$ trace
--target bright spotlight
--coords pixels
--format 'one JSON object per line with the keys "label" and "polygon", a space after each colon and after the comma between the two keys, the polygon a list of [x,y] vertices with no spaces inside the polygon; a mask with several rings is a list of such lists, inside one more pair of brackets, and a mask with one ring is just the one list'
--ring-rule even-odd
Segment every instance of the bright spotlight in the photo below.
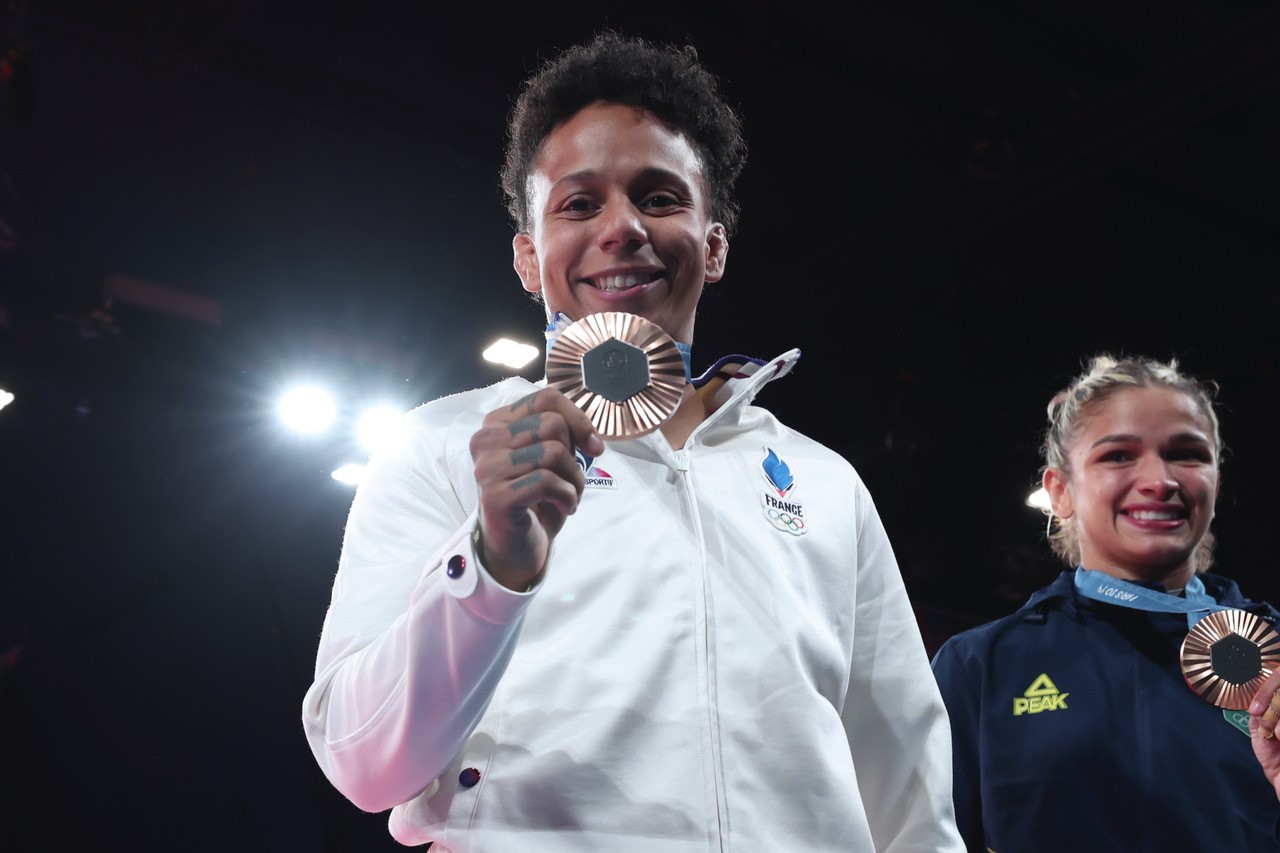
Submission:
{"label": "bright spotlight", "polygon": [[496,341],[483,351],[482,356],[487,361],[500,364],[515,369],[521,369],[530,362],[539,354],[539,350],[534,346],[513,341],[505,338]]}
{"label": "bright spotlight", "polygon": [[4,408],[16,399],[14,394],[3,389],[0,389],[0,409]]}
{"label": "bright spotlight", "polygon": [[1027,506],[1038,509],[1046,513],[1051,512],[1051,503],[1047,491],[1042,487],[1029,494],[1025,501]]}
{"label": "bright spotlight", "polygon": [[295,431],[304,434],[314,434],[322,432],[330,426],[336,416],[336,404],[329,392],[317,386],[300,386],[285,393],[281,398],[278,405],[278,413],[285,424]]}
{"label": "bright spotlight", "polygon": [[393,447],[404,439],[406,432],[406,425],[401,412],[393,407],[384,405],[371,408],[362,415],[357,425],[357,436],[362,445],[372,452]]}
{"label": "bright spotlight", "polygon": [[362,478],[365,471],[365,466],[360,464],[348,464],[340,467],[332,472],[331,476],[334,480],[350,485],[358,485]]}

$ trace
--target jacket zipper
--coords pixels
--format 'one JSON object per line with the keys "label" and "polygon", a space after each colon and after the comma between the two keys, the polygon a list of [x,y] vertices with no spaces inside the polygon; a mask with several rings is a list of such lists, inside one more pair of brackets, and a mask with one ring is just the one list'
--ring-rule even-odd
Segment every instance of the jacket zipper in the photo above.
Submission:
{"label": "jacket zipper", "polygon": [[698,552],[698,590],[700,597],[698,605],[703,617],[703,661],[706,683],[706,720],[708,728],[708,748],[710,755],[712,792],[714,801],[717,833],[714,847],[722,853],[726,852],[727,808],[726,793],[723,786],[722,757],[720,751],[718,708],[715,673],[714,635],[707,569],[705,542],[700,514],[694,493],[688,449],[672,450],[675,470],[679,473],[681,483],[690,511]]}

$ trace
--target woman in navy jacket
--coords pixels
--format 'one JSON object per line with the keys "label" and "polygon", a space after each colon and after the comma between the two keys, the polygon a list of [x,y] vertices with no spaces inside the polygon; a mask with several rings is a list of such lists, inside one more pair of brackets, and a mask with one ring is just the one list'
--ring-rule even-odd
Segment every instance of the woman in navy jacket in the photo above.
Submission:
{"label": "woman in navy jacket", "polygon": [[[1269,604],[1251,601],[1226,577],[1208,573],[1222,442],[1209,388],[1168,363],[1100,356],[1049,404],[1043,479],[1053,510],[1052,547],[1075,570],[1065,572],[1010,616],[956,635],[939,650],[932,665],[952,719],[956,818],[969,850],[983,851],[1280,850],[1280,748],[1271,737],[1278,708],[1262,720],[1280,677],[1261,683],[1274,666],[1280,640],[1268,633],[1280,615]],[[1200,631],[1233,613],[1265,638],[1242,652],[1260,658],[1261,673],[1237,686],[1210,673],[1220,690],[1233,691],[1235,709],[1220,707],[1191,688],[1182,668],[1181,648],[1191,628],[1213,613]]]}

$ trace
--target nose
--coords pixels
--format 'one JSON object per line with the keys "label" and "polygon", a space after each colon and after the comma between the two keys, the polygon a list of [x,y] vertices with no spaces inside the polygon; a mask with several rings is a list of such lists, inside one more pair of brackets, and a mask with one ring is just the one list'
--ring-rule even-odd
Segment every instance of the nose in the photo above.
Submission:
{"label": "nose", "polygon": [[597,219],[597,245],[606,252],[633,251],[647,242],[647,234],[640,213],[629,199],[611,201],[605,208]]}
{"label": "nose", "polygon": [[1155,500],[1165,501],[1171,498],[1179,489],[1179,483],[1172,475],[1168,463],[1163,459],[1153,456],[1149,456],[1144,459],[1139,467],[1137,487],[1139,492],[1145,496]]}

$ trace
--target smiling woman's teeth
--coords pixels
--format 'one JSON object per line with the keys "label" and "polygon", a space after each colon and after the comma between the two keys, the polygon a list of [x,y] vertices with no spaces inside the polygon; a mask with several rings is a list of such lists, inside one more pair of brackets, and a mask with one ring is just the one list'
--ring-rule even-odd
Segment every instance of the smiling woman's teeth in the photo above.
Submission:
{"label": "smiling woman's teeth", "polygon": [[1180,515],[1174,511],[1131,511],[1129,514],[1134,518],[1140,520],[1176,520]]}
{"label": "smiling woman's teeth", "polygon": [[630,274],[603,277],[591,281],[597,289],[607,292],[617,292],[648,283],[654,278],[653,273],[636,273]]}

